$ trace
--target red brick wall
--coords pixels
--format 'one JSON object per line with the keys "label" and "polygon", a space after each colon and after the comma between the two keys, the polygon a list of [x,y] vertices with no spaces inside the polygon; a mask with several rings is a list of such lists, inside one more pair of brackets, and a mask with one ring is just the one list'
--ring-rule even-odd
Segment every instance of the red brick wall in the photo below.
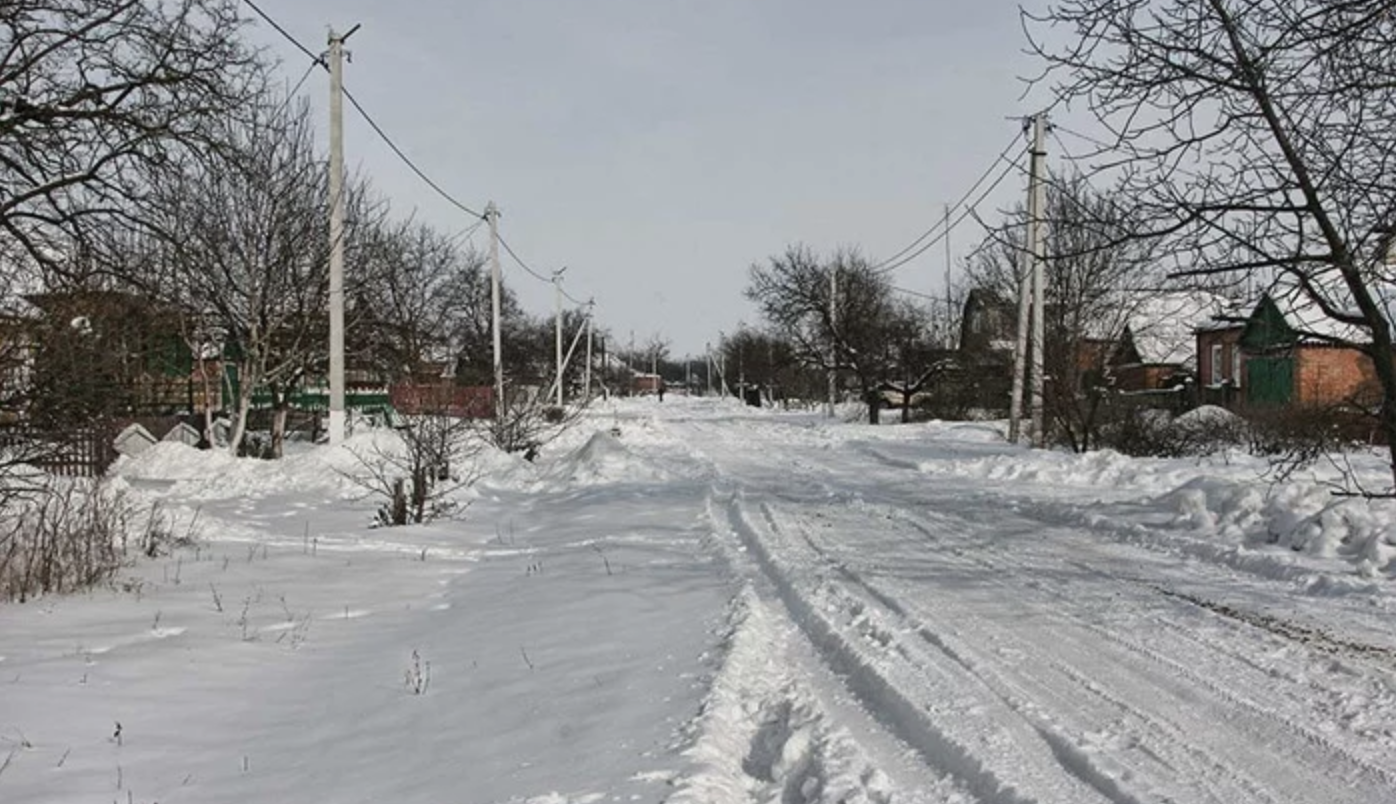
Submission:
{"label": "red brick wall", "polygon": [[1354,349],[1332,347],[1308,346],[1297,349],[1295,401],[1304,405],[1325,406],[1347,402],[1355,398],[1364,403],[1372,402],[1376,394],[1377,382],[1372,362],[1366,355]]}
{"label": "red brick wall", "polygon": [[[1242,330],[1238,327],[1230,329],[1198,332],[1197,337],[1197,377],[1199,384],[1205,387],[1214,385],[1214,376],[1218,376],[1224,381],[1229,380],[1235,385],[1238,380],[1244,383],[1244,359],[1241,367],[1242,377],[1233,376],[1233,354],[1240,349],[1239,340]],[[1222,362],[1220,374],[1214,375],[1212,363],[1212,347],[1215,343],[1222,345]]]}

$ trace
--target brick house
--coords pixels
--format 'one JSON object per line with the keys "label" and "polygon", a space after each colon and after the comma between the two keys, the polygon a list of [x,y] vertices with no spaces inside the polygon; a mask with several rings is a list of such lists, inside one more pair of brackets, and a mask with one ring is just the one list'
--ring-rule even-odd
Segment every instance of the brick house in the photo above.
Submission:
{"label": "brick house", "polygon": [[1314,304],[1278,287],[1263,295],[1242,323],[1199,336],[1199,350],[1205,346],[1211,357],[1219,346],[1227,369],[1222,376],[1240,385],[1239,402],[1249,406],[1271,406],[1334,407],[1352,404],[1373,404],[1379,393],[1372,360],[1358,346],[1367,339],[1362,329],[1328,319]]}
{"label": "brick house", "polygon": [[1196,354],[1199,403],[1232,408],[1241,402],[1241,391],[1245,386],[1244,371],[1245,361],[1240,341],[1247,317],[1237,311],[1228,310],[1201,324],[1196,331]]}
{"label": "brick house", "polygon": [[1219,295],[1205,291],[1151,291],[1131,294],[1121,331],[1114,341],[1107,363],[1107,370],[1117,390],[1128,392],[1157,390],[1173,387],[1197,375],[1199,368],[1194,341],[1196,329],[1216,316],[1226,303]]}

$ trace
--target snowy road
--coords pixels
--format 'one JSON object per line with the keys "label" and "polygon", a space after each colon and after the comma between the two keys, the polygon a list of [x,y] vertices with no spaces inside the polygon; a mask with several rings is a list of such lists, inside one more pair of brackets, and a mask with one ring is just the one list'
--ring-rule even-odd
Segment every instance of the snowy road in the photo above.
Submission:
{"label": "snowy road", "polygon": [[[0,802],[109,801],[199,804],[237,801],[591,804],[634,801],[679,804],[1392,804],[1396,790],[1396,503],[1334,500],[1318,482],[1266,486],[1244,455],[1205,462],[1135,460],[1107,453],[1077,456],[1012,448],[987,424],[868,427],[800,413],[753,411],[731,401],[670,399],[601,404],[533,464],[495,454],[463,517],[410,528],[368,529],[374,506],[346,476],[361,466],[347,450],[307,447],[282,462],[242,461],[168,444],[118,469],[135,503],[158,502],[178,532],[200,532],[198,544],[131,566],[112,589],[0,607]],[[370,448],[383,433],[361,433],[353,444]]]}
{"label": "snowy road", "polygon": [[[1341,602],[1326,599],[1334,622],[1303,625],[1214,601],[1277,598],[1278,584],[1121,542],[1104,528],[1071,523],[1091,504],[1063,505],[1060,489],[986,488],[984,483],[929,478],[890,456],[898,446],[829,439],[825,433],[778,422],[737,428],[696,419],[670,422],[716,469],[710,509],[716,531],[727,535],[734,564],[746,566],[766,602],[793,621],[815,660],[839,679],[821,690],[832,701],[847,691],[937,779],[894,779],[891,790],[956,789],[981,802],[1378,802],[1396,800],[1396,765],[1389,728],[1376,736],[1360,724],[1373,700],[1390,703],[1393,655],[1385,645],[1357,641],[1337,646],[1333,631],[1354,621]],[[1363,638],[1385,630],[1377,612],[1365,612]],[[907,774],[906,763],[872,756],[868,764]],[[829,678],[814,667],[810,678]]]}

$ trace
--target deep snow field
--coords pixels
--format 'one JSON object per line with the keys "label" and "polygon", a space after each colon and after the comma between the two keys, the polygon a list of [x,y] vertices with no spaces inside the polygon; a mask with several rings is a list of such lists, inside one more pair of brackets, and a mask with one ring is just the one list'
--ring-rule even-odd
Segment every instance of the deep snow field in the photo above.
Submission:
{"label": "deep snow field", "polygon": [[[1396,503],[1333,496],[1328,466],[1273,484],[1262,461],[1241,455],[1168,461],[1033,451],[1005,444],[997,424],[945,423],[880,426],[673,396],[600,403],[533,463],[490,454],[458,517],[418,527],[371,528],[375,503],[344,476],[384,433],[360,432],[346,448],[302,447],[282,462],[243,461],[165,443],[113,470],[134,505],[155,505],[197,544],[123,570],[115,588],[0,607],[0,803],[96,802],[535,802],[981,802],[985,804],[1275,803],[1380,804],[1396,797]],[[1350,458],[1372,488],[1390,485],[1379,454]]]}

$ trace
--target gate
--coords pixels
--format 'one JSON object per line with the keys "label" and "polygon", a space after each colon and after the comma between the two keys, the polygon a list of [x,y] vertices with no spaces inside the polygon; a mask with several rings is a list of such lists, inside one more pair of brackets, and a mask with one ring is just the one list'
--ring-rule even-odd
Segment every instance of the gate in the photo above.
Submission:
{"label": "gate", "polygon": [[1290,357],[1272,357],[1252,356],[1246,362],[1247,383],[1250,385],[1246,391],[1248,401],[1253,404],[1266,405],[1283,405],[1292,402],[1294,383],[1294,359]]}

